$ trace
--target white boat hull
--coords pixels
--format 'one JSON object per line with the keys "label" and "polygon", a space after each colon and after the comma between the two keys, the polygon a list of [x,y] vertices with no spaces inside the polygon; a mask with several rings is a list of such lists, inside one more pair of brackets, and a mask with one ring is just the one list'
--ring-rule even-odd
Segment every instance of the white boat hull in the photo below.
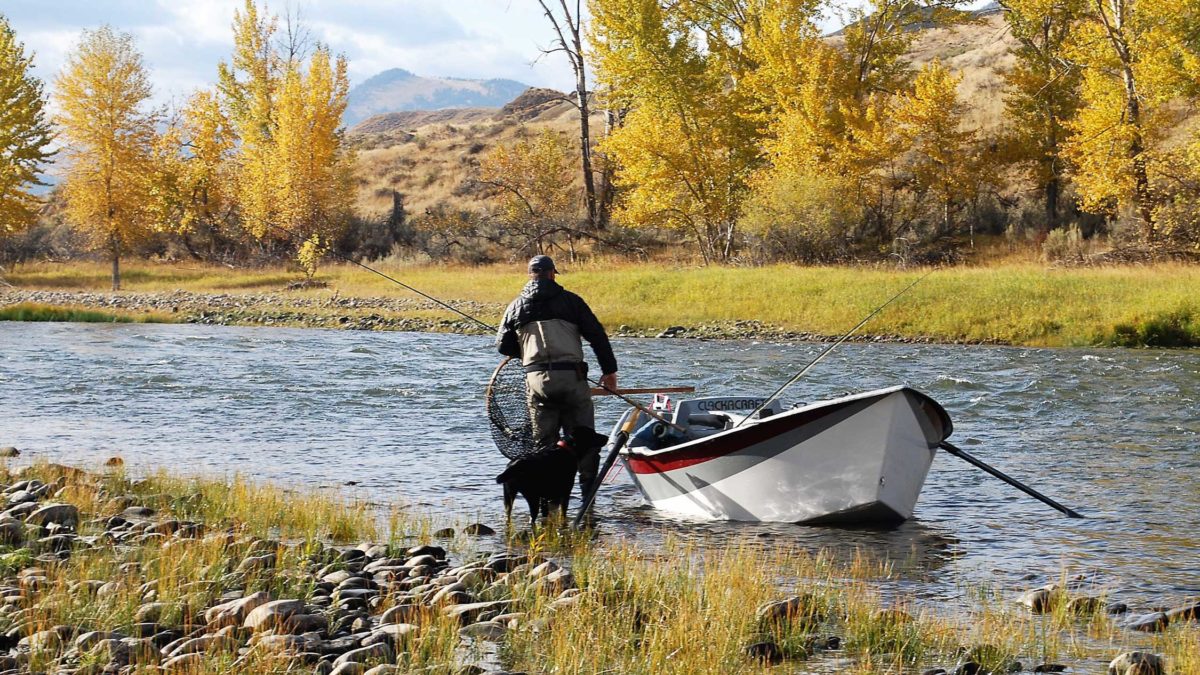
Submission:
{"label": "white boat hull", "polygon": [[952,431],[949,418],[936,402],[915,390],[900,387],[875,391],[795,409],[696,440],[659,450],[632,447],[622,453],[632,478],[648,503],[665,512],[703,520],[868,524],[895,524],[911,517],[937,447]]}

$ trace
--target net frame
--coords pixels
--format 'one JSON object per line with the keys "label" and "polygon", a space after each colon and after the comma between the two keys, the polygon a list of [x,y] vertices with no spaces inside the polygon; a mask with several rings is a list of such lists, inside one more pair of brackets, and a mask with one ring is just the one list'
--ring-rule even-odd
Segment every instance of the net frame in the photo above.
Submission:
{"label": "net frame", "polygon": [[520,360],[507,357],[496,367],[489,381],[486,390],[485,402],[491,435],[499,451],[510,460],[522,459],[535,455],[537,449],[534,442],[533,427],[528,405],[528,394],[525,370]]}

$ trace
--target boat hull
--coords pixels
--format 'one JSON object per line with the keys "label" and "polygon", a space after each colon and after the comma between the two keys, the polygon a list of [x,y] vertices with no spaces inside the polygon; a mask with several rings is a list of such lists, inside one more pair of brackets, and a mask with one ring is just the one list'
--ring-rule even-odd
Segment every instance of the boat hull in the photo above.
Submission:
{"label": "boat hull", "polygon": [[899,523],[911,517],[937,447],[951,432],[950,418],[935,401],[915,390],[899,386],[812,405],[663,450],[628,449],[623,455],[635,483],[648,503],[660,510],[687,517],[709,520],[885,525]]}

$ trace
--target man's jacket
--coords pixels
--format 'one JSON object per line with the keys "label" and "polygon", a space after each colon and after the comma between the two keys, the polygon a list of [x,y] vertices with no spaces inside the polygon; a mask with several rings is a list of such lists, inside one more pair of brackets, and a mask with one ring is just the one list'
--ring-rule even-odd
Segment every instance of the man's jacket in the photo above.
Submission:
{"label": "man's jacket", "polygon": [[604,374],[618,371],[617,363],[604,328],[581,297],[564,289],[552,279],[536,278],[530,280],[516,299],[509,305],[499,328],[496,344],[499,352],[504,355],[522,359],[523,364],[579,362],[583,360],[581,337],[589,342]]}

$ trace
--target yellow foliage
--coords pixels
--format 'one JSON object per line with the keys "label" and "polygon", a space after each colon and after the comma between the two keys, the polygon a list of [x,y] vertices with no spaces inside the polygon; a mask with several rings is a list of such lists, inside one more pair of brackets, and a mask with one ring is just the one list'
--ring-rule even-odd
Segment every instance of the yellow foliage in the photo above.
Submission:
{"label": "yellow foliage", "polygon": [[131,35],[117,32],[106,26],[94,31],[85,31],[76,51],[70,55],[57,81],[55,99],[61,112],[57,117],[69,161],[65,189],[68,214],[72,221],[110,251],[114,261],[114,289],[120,286],[116,268],[122,249],[146,233],[151,225],[150,190],[156,115],[143,109],[152,92],[149,80]]}
{"label": "yellow foliage", "polygon": [[44,96],[41,82],[31,74],[32,56],[26,56],[23,43],[18,42],[6,18],[0,14],[0,138],[0,236],[23,229],[33,221],[38,203],[37,197],[30,192],[30,187],[38,184],[38,170],[52,156],[47,147],[53,137],[46,118]]}
{"label": "yellow foliage", "polygon": [[502,218],[511,225],[526,223],[535,231],[571,223],[578,218],[580,201],[576,190],[571,188],[574,175],[570,144],[560,135],[547,127],[532,140],[526,138],[510,145],[498,146],[481,158],[479,168],[480,181],[496,188],[499,192]]}
{"label": "yellow foliage", "polygon": [[318,266],[325,253],[325,249],[321,244],[319,235],[313,234],[299,246],[296,256],[297,260],[306,273],[306,276],[310,279],[315,275]]}

